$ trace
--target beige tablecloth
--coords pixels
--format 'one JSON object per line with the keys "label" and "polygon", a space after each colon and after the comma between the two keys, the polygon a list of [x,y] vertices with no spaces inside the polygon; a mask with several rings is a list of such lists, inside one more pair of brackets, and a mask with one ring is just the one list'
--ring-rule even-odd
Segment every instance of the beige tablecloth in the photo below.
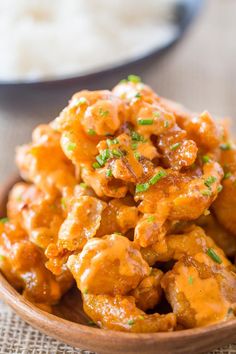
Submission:
{"label": "beige tablecloth", "polygon": [[[199,111],[206,109],[215,114],[236,117],[236,23],[235,19],[236,11],[236,0],[206,0],[205,8],[188,32],[177,46],[164,56],[156,64],[144,69],[142,75],[144,80],[156,89],[160,94],[181,102],[190,108]],[[0,104],[0,180],[1,184],[14,169],[14,150],[15,146],[29,140],[32,128],[38,123],[50,120],[54,117],[45,115],[45,110],[35,112],[33,108],[25,110],[19,107],[30,107],[30,95],[28,100],[21,102],[21,105],[13,99],[9,105]],[[7,306],[0,302],[0,353],[25,353],[49,354],[64,353],[89,353],[85,351],[76,350],[44,335],[33,329],[18,318]],[[236,344],[214,351],[214,354],[236,354]],[[45,107],[50,107],[50,102],[45,102]]]}

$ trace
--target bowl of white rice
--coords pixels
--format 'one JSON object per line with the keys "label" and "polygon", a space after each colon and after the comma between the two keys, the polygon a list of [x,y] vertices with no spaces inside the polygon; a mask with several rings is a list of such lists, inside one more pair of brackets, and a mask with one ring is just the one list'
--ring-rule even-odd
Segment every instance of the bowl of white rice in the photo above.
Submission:
{"label": "bowl of white rice", "polygon": [[69,80],[76,78],[91,76],[116,69],[142,61],[146,58],[160,53],[172,44],[179,38],[190,22],[200,6],[201,0],[147,0],[143,1],[129,0],[0,0],[0,85],[22,85]]}

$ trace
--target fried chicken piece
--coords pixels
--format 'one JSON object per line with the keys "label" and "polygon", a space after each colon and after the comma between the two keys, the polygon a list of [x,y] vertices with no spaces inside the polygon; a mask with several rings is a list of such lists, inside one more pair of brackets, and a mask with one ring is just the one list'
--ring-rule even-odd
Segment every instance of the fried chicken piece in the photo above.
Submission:
{"label": "fried chicken piece", "polygon": [[89,294],[83,296],[84,311],[99,327],[109,329],[121,331],[125,332],[142,333],[160,332],[173,331],[176,325],[176,316],[172,313],[161,315],[157,313],[149,315],[136,307],[134,297],[117,295],[113,297],[108,295],[93,295]]}
{"label": "fried chicken piece", "polygon": [[221,148],[220,161],[225,171],[225,175],[224,179],[222,183],[223,188],[213,205],[213,209],[217,218],[219,222],[226,230],[230,232],[236,237],[236,216],[235,212],[236,200],[236,148],[234,144],[227,140],[221,144]]}
{"label": "fried chicken piece", "polygon": [[206,216],[202,215],[197,221],[197,224],[203,228],[207,235],[211,237],[218,246],[223,250],[226,255],[230,257],[235,256],[236,252],[236,239],[234,235],[222,227],[218,222],[215,216],[211,214],[210,214]]}
{"label": "fried chicken piece", "polygon": [[60,145],[60,134],[49,125],[39,125],[34,131],[32,137],[32,143],[17,148],[16,157],[16,161],[22,177],[25,180],[33,183],[40,189],[46,193],[53,195],[62,194],[64,188],[69,187],[73,188],[76,182],[74,168],[63,152]]}
{"label": "fried chicken piece", "polygon": [[18,183],[13,188],[10,193],[7,206],[7,213],[10,219],[21,226],[27,233],[31,242],[44,249],[52,242],[57,242],[58,234],[61,225],[64,220],[64,214],[61,203],[61,199],[57,197],[45,194],[33,185],[22,183]]}
{"label": "fried chicken piece", "polygon": [[138,210],[133,201],[130,195],[126,197],[119,199],[113,199],[107,203],[107,207],[103,211],[100,226],[96,234],[97,237],[99,237],[117,232],[120,232],[124,234],[129,230],[135,227],[139,219]]}
{"label": "fried chicken piece", "polygon": [[40,307],[43,305],[48,305],[47,309],[49,310],[50,306],[58,302],[63,294],[65,292],[70,288],[73,282],[71,275],[68,271],[65,270],[60,278],[55,277],[51,272],[47,270],[44,264],[45,260],[45,257],[41,249],[28,240],[26,234],[17,226],[8,222],[3,225],[0,223],[0,252],[1,256],[0,265],[1,270],[11,284],[18,290],[23,291],[23,296]]}
{"label": "fried chicken piece", "polygon": [[58,237],[58,246],[70,251],[81,250],[86,243],[88,239],[92,238],[96,233],[100,226],[101,218],[102,213],[106,206],[106,203],[96,198],[88,196],[82,196],[76,201],[74,203],[71,208],[65,221],[61,226]]}
{"label": "fried chicken piece", "polygon": [[168,170],[158,182],[142,192],[136,192],[135,199],[137,201],[142,200],[139,206],[139,210],[143,213],[158,213],[161,217],[166,214],[166,218],[170,220],[193,220],[199,217],[208,208],[218,195],[221,180],[223,176],[223,172],[221,166],[216,162],[210,162],[203,165],[202,171],[198,168],[190,173],[182,174]]}
{"label": "fried chicken piece", "polygon": [[143,279],[137,287],[137,288],[132,291],[131,290],[130,296],[131,295],[135,298],[136,306],[140,309],[144,311],[149,310],[147,309],[152,309],[160,302],[162,294],[161,281],[161,280],[163,276],[163,272],[159,269],[153,268],[150,275]]}
{"label": "fried chicken piece", "polygon": [[102,238],[93,238],[88,241],[80,254],[70,256],[67,264],[75,279],[78,287],[83,293],[96,294],[104,294],[115,295],[119,294],[123,295],[136,288],[143,278],[150,274],[150,269],[148,265],[143,259],[139,251],[132,242],[131,242],[125,237],[117,234],[113,234]]}
{"label": "fried chicken piece", "polygon": [[213,249],[221,258],[223,263],[227,266],[231,264],[230,263],[225,256],[223,251],[218,247],[216,245],[212,239],[206,235],[203,229],[194,225],[184,233],[180,234],[166,236],[163,241],[157,243],[146,249],[145,248],[141,250],[143,257],[148,263],[148,264],[152,265],[158,261],[162,262],[166,262],[172,260],[178,260],[185,256],[193,256],[197,253],[202,252],[206,253],[209,249]]}
{"label": "fried chicken piece", "polygon": [[216,258],[212,259],[207,255],[203,253],[199,253],[192,257],[184,257],[176,263],[172,270],[166,273],[162,279],[161,284],[177,318],[178,323],[184,326],[184,328],[192,328],[204,326],[229,319],[234,317],[233,312],[236,308],[236,274],[224,267],[220,262],[220,258]]}

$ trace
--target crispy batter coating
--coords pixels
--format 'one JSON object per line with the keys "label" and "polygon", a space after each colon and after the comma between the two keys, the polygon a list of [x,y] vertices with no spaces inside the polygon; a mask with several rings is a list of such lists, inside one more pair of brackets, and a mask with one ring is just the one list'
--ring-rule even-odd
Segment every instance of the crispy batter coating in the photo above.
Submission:
{"label": "crispy batter coating", "polygon": [[117,295],[113,297],[108,295],[93,295],[89,294],[83,296],[84,308],[85,311],[97,325],[103,328],[127,332],[149,333],[150,332],[160,332],[173,331],[176,325],[176,316],[172,313],[161,315],[157,313],[149,315],[136,307],[134,297]]}
{"label": "crispy batter coating", "polygon": [[29,236],[30,241],[34,243],[45,250],[49,244],[53,242],[57,242],[59,229],[64,219],[64,213],[62,207],[60,198],[45,194],[34,186],[24,183],[18,183],[13,188],[9,196],[8,203],[8,215],[10,219],[21,226],[26,231]]}
{"label": "crispy batter coating", "polygon": [[236,304],[236,274],[217,263],[204,253],[199,253],[192,257],[184,257],[176,263],[172,270],[166,273],[162,279],[161,283],[167,297],[177,317],[177,321],[186,328],[190,328],[204,326],[234,317],[234,312]]}
{"label": "crispy batter coating", "polygon": [[49,194],[56,194],[63,191],[63,188],[68,187],[73,187],[76,183],[74,167],[64,154],[60,146],[60,134],[54,130],[50,125],[40,125],[34,131],[32,137],[32,143],[17,148],[16,161],[22,177],[27,181],[32,182],[40,189]]}
{"label": "crispy batter coating", "polygon": [[122,235],[114,234],[100,238],[94,238],[89,240],[79,255],[73,255],[69,257],[68,266],[76,280],[78,287],[83,293],[117,295],[126,295],[130,290],[135,289],[142,279],[150,273],[150,269],[148,265],[143,259],[139,251],[132,242]]}
{"label": "crispy batter coating", "polygon": [[45,260],[45,257],[41,249],[28,240],[25,232],[15,225],[7,222],[6,224],[0,224],[0,255],[1,253],[0,266],[2,271],[12,285],[19,290],[23,291],[23,295],[29,300],[33,302],[39,306],[44,305],[48,305],[47,309],[50,309],[50,305],[57,303],[62,295],[72,286],[72,278],[70,273],[66,269],[60,278],[55,277],[51,272],[47,270],[44,264]]}

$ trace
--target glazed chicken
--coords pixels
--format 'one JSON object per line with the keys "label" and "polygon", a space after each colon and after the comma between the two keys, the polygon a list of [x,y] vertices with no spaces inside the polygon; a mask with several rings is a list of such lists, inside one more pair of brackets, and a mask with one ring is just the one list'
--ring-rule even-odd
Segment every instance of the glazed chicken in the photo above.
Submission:
{"label": "glazed chicken", "polygon": [[44,310],[52,312],[64,293],[74,285],[80,290],[85,313],[99,327],[118,331],[146,333],[171,331],[210,325],[222,321],[236,319],[236,270],[234,264],[236,245],[236,149],[224,121],[217,121],[206,111],[200,114],[190,112],[178,104],[160,97],[137,76],[131,75],[111,90],[77,92],[55,120],[48,124],[41,125],[34,130],[31,143],[17,148],[16,161],[23,181],[16,184],[10,192],[7,205],[7,217],[0,220],[0,269],[10,283],[30,301]]}

